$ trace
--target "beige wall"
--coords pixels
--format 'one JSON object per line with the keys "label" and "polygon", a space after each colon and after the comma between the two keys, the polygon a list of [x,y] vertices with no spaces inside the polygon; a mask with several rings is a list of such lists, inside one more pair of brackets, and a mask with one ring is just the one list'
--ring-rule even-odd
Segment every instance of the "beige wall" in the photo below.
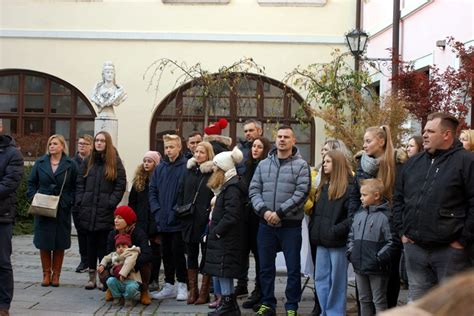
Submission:
{"label": "beige wall", "polygon": [[[176,78],[169,74],[164,75],[156,100],[154,91],[146,92],[148,81],[143,79],[144,71],[154,60],[165,57],[191,64],[201,62],[204,68],[215,71],[221,66],[230,64],[244,57],[251,57],[258,63],[265,66],[267,76],[279,80],[296,66],[329,60],[331,51],[337,47],[345,49],[342,45],[344,33],[354,25],[354,1],[341,0],[329,1],[324,7],[260,7],[255,0],[233,0],[227,5],[165,5],[158,1],[145,1],[123,2],[116,1],[94,2],[34,1],[3,1],[0,5],[1,12],[0,37],[1,43],[0,68],[20,68],[44,72],[58,77],[70,83],[88,96],[96,82],[100,81],[101,66],[106,59],[115,62],[118,84],[123,85],[129,97],[116,111],[119,122],[118,149],[124,159],[129,181],[144,152],[148,150],[151,119],[156,106],[172,89]],[[316,152],[318,152],[324,138],[322,124],[318,120],[316,129],[317,137]]]}

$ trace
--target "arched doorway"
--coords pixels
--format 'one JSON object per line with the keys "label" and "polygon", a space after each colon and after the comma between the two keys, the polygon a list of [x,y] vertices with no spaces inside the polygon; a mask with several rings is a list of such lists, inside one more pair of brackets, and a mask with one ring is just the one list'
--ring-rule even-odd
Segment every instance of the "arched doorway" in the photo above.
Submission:
{"label": "arched doorway", "polygon": [[95,111],[87,98],[76,88],[62,79],[40,72],[18,69],[5,69],[0,71],[0,117],[4,133],[13,135],[26,160],[32,160],[44,154],[48,137],[53,134],[62,134],[68,143],[70,155],[74,155],[76,148],[76,139],[81,134],[94,134],[94,125]]}
{"label": "arched doorway", "polygon": [[301,122],[296,118],[296,114],[303,100],[301,96],[291,88],[280,82],[267,77],[253,74],[245,74],[245,80],[232,83],[229,88],[225,88],[218,96],[211,99],[202,96],[202,89],[196,81],[189,82],[172,91],[158,106],[153,116],[150,133],[150,147],[154,150],[162,151],[163,147],[161,136],[172,131],[179,135],[184,139],[194,131],[203,132],[205,124],[216,122],[220,118],[226,118],[229,122],[229,126],[222,132],[227,136],[231,136],[235,145],[237,139],[243,137],[243,122],[251,118],[257,119],[263,123],[264,136],[272,140],[274,139],[273,133],[277,124],[287,124],[292,126],[295,131],[297,139],[297,145],[303,157],[310,163],[314,163],[314,141],[315,135],[314,120],[309,119],[305,122]]}

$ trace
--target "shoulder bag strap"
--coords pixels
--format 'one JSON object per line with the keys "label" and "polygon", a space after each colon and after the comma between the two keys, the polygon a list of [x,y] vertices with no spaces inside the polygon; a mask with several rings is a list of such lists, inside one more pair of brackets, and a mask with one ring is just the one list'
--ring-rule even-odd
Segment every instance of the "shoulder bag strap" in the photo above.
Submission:
{"label": "shoulder bag strap", "polygon": [[194,197],[192,203],[192,205],[194,205],[196,200],[199,193],[200,188],[204,179],[204,176],[202,176],[199,184]]}
{"label": "shoulder bag strap", "polygon": [[59,196],[63,195],[62,194],[63,189],[67,178],[67,171],[66,169],[65,175],[62,186],[61,185],[61,190]]}

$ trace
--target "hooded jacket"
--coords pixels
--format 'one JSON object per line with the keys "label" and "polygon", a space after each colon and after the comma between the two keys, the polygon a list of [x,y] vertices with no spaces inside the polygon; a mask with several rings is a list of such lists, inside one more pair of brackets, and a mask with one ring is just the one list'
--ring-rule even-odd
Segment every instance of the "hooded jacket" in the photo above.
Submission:
{"label": "hooded jacket", "polygon": [[150,208],[155,218],[158,232],[174,232],[181,231],[182,227],[181,223],[177,219],[175,210],[177,203],[179,184],[186,171],[186,165],[187,159],[180,154],[175,161],[171,162],[168,157],[165,157],[155,169],[150,182],[149,190],[149,196]]}
{"label": "hooded jacket", "polygon": [[396,189],[393,208],[395,224],[401,236],[404,235],[423,247],[436,247],[449,245],[452,241],[458,241],[465,247],[472,244],[474,240],[474,153],[467,151],[462,147],[462,143],[456,139],[451,147],[446,150],[437,150],[432,154],[425,152],[419,153],[407,161],[401,173]]}
{"label": "hooded jacket", "polygon": [[288,158],[284,160],[278,159],[276,148],[272,149],[267,158],[259,163],[256,169],[249,188],[249,196],[256,212],[261,218],[262,223],[267,224],[263,217],[265,212],[269,210],[277,213],[281,221],[281,226],[288,227],[300,227],[304,215],[303,208],[309,193],[311,181],[310,176],[310,169],[307,163],[301,156],[297,148],[293,147],[292,155]]}
{"label": "hooded jacket", "polygon": [[21,178],[23,174],[23,158],[20,152],[15,146],[15,142],[11,136],[5,135],[0,135],[0,223],[14,223],[16,212],[16,191],[21,181]]}
{"label": "hooded jacket", "polygon": [[356,214],[349,234],[348,243],[347,255],[357,273],[370,275],[377,274],[389,274],[391,270],[391,263],[393,259],[398,257],[398,249],[400,244],[400,240],[394,229],[392,215],[387,201],[386,203],[376,206],[369,206],[367,209],[361,206],[360,210]]}

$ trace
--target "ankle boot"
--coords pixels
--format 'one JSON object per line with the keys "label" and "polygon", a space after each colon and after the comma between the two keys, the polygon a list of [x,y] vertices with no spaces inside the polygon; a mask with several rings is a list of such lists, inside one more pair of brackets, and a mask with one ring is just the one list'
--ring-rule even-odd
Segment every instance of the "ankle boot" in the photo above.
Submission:
{"label": "ankle boot", "polygon": [[236,303],[236,301],[234,295],[232,294],[233,295],[226,296],[222,296],[222,298],[221,305],[214,311],[208,313],[208,316],[218,316],[222,315],[229,316],[240,316],[241,314],[239,307]]}
{"label": "ankle boot", "polygon": [[51,255],[51,251],[45,250],[40,250],[40,255],[43,273],[43,280],[41,284],[42,287],[50,286],[51,282],[51,260],[52,262]]}
{"label": "ankle boot", "polygon": [[187,304],[194,304],[198,298],[198,285],[197,287],[198,279],[198,270],[196,269],[189,269],[187,270],[188,280],[188,286],[189,292],[187,302]]}
{"label": "ankle boot", "polygon": [[87,290],[91,290],[96,288],[96,270],[89,269],[89,280],[87,284],[85,285],[85,289]]}
{"label": "ankle boot", "polygon": [[64,256],[64,250],[54,250],[53,253],[52,272],[53,272],[51,285],[54,287],[58,287],[59,285],[59,280],[61,272]]}
{"label": "ankle boot", "polygon": [[208,274],[204,274],[202,278],[201,288],[200,290],[198,299],[193,303],[196,305],[205,304],[209,302],[209,296],[211,280],[211,276]]}

